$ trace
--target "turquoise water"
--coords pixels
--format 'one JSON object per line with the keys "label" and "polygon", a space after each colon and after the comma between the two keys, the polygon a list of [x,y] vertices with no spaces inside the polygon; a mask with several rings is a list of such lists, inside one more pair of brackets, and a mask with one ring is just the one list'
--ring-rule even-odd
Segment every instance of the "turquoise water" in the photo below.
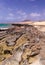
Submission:
{"label": "turquoise water", "polygon": [[10,24],[0,24],[0,28],[6,28],[10,26]]}

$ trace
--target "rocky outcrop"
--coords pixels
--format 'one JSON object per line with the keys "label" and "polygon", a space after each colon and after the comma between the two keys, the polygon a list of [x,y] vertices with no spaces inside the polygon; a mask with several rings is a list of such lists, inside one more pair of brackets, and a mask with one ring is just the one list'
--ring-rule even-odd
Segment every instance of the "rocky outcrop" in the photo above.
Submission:
{"label": "rocky outcrop", "polygon": [[[1,45],[0,43],[0,46],[2,46],[2,48],[0,52],[0,56],[4,57],[6,59],[2,60],[3,64],[1,65],[7,65],[5,64],[10,65],[28,65],[32,63],[37,59],[36,56],[40,54],[41,46],[40,47],[40,42],[43,36],[42,32],[38,31],[36,27],[35,29],[35,27],[31,25],[27,26],[24,25],[24,27],[18,26],[16,26],[17,28],[16,27],[15,29],[15,25],[13,29],[6,31],[7,35],[5,36],[6,37],[1,40],[0,41]],[[2,56],[1,54],[2,52]],[[23,29],[23,30],[22,31],[22,29]],[[17,33],[17,31],[18,31],[18,32]],[[11,33],[10,34],[10,32],[11,32]],[[24,32],[26,33],[23,33]],[[3,50],[2,51],[2,49],[3,49]],[[1,58],[0,57],[0,59],[1,59]],[[0,62],[1,62],[1,61],[0,60]]]}

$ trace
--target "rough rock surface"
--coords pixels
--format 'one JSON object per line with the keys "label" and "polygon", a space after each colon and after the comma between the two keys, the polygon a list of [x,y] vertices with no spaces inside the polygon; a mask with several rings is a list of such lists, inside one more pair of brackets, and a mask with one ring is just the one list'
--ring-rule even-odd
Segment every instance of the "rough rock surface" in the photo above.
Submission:
{"label": "rough rock surface", "polygon": [[[0,38],[0,46],[2,46],[2,47],[0,47],[0,62],[2,62],[2,65],[29,65],[32,64],[35,60],[37,60],[37,55],[39,55],[40,54],[40,51],[42,47],[41,47],[41,44],[44,41],[45,37],[42,32],[40,32],[38,29],[31,25],[29,27],[28,25],[23,25],[23,26],[17,26],[18,25],[14,26],[14,28],[7,31],[6,29],[6,32],[5,32],[7,35],[3,36],[3,33],[2,33],[2,38]],[[6,59],[3,59],[1,58],[1,56]],[[44,39],[43,38],[44,38]],[[2,60],[1,59],[2,59]]]}

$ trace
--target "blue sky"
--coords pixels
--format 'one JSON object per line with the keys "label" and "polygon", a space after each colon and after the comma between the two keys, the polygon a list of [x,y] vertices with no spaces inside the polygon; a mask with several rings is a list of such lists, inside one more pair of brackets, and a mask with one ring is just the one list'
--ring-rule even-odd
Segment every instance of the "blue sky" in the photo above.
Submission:
{"label": "blue sky", "polygon": [[0,23],[9,22],[16,22],[26,20],[30,19],[28,20],[45,20],[45,0],[0,0]]}

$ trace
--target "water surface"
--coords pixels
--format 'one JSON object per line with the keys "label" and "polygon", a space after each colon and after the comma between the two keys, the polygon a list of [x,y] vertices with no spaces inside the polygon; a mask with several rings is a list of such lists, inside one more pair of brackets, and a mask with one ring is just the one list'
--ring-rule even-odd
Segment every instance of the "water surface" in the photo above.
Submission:
{"label": "water surface", "polygon": [[11,26],[11,24],[0,24],[0,28],[7,28]]}

